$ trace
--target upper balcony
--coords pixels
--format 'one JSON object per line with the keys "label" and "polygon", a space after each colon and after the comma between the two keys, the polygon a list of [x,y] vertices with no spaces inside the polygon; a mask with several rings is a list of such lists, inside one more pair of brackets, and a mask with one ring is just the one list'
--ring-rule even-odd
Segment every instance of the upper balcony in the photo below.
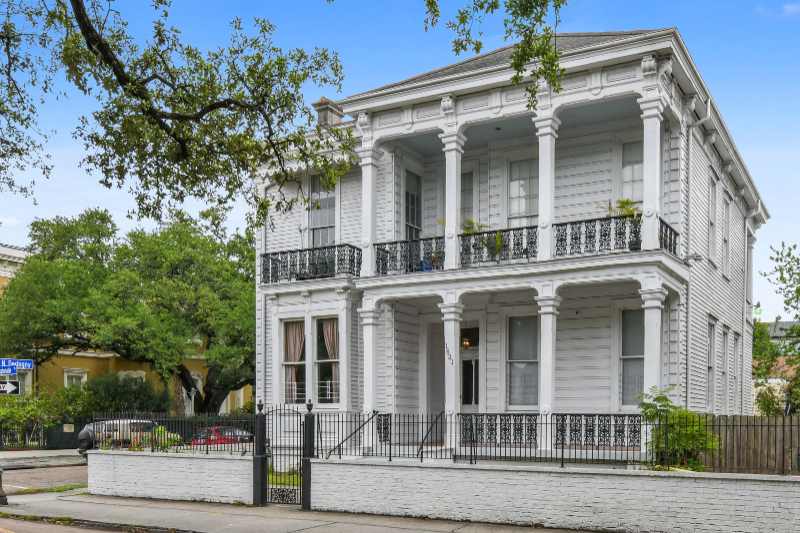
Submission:
{"label": "upper balcony", "polygon": [[283,282],[330,278],[338,276],[346,276],[359,277],[361,269],[362,250],[352,245],[345,244],[306,249],[270,253],[261,255],[261,284],[271,284]]}

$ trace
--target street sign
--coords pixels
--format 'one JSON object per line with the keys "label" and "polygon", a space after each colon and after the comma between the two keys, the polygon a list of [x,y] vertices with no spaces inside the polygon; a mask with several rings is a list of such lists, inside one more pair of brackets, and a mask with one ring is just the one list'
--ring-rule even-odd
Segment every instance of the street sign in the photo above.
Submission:
{"label": "street sign", "polygon": [[17,373],[17,369],[15,368],[0,368],[0,376],[16,375]]}
{"label": "street sign", "polygon": [[[23,359],[8,359],[4,358],[0,360],[0,371],[8,369],[17,370],[32,370],[34,366],[33,360]],[[1,376],[6,374],[0,374]]]}
{"label": "street sign", "polygon": [[19,381],[2,381],[0,384],[0,395],[19,395],[20,391],[20,385]]}

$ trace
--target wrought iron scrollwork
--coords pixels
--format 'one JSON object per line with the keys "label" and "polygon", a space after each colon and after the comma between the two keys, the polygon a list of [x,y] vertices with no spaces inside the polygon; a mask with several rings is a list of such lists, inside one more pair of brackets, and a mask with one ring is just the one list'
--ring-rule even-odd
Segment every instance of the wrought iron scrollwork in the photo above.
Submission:
{"label": "wrought iron scrollwork", "polygon": [[663,219],[659,219],[659,243],[661,249],[669,252],[674,255],[678,255],[678,233],[668,224]]}
{"label": "wrought iron scrollwork", "polygon": [[376,421],[376,428],[379,442],[384,443],[391,442],[392,420],[392,414],[383,414],[377,416]]}
{"label": "wrought iron scrollwork", "polygon": [[261,282],[267,284],[278,283],[282,281],[289,281],[327,278],[339,275],[346,275],[356,277],[360,275],[362,256],[362,250],[352,245],[345,244],[316,248],[271,253],[261,255]]}
{"label": "wrought iron scrollwork", "polygon": [[554,224],[555,240],[555,253],[557,257],[572,255],[593,254],[602,252],[619,251],[637,251],[641,249],[641,217],[623,216],[558,224]]}
{"label": "wrought iron scrollwork", "polygon": [[396,274],[440,270],[444,268],[445,252],[444,237],[436,237],[409,241],[401,241],[375,244],[376,262],[376,274],[382,276]]}
{"label": "wrought iron scrollwork", "polygon": [[479,266],[490,263],[498,263],[512,261],[531,261],[536,259],[538,251],[538,227],[515,228],[476,233],[463,234],[459,236],[460,242],[460,259],[462,267]]}

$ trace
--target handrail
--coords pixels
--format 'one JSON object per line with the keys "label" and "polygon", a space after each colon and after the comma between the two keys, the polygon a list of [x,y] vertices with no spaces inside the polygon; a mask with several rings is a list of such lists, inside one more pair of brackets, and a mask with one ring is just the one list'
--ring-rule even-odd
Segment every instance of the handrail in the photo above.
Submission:
{"label": "handrail", "polygon": [[343,440],[335,447],[330,450],[326,456],[326,460],[330,458],[331,454],[336,450],[339,449],[339,455],[341,459],[341,446],[362,429],[374,418],[380,413],[377,411],[373,411],[373,413],[370,417]]}
{"label": "handrail", "polygon": [[417,456],[421,457],[424,445],[434,426],[436,426],[439,420],[444,413],[442,410],[431,425],[423,438],[417,453]]}

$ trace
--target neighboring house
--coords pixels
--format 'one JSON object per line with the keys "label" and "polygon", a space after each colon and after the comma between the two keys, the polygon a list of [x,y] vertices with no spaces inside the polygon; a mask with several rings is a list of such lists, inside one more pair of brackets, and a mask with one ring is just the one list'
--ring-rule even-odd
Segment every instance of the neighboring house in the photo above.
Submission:
{"label": "neighboring house", "polygon": [[[782,398],[785,394],[784,387],[794,375],[794,369],[787,364],[785,357],[780,357],[769,378],[765,380],[767,385],[778,393]],[[774,323],[768,324],[770,331],[770,342],[777,344],[783,344],[786,334],[785,330],[800,324],[800,322],[794,321],[779,321]],[[762,414],[759,409],[755,401],[757,389],[757,384],[760,380],[753,379],[753,382],[751,395],[753,403],[752,409],[754,414],[758,415]],[[754,362],[754,368],[758,363]]]}
{"label": "neighboring house", "polygon": [[[132,363],[112,352],[103,352],[83,351],[75,353],[64,351],[60,355],[54,358],[51,362],[39,365],[32,371],[19,371],[16,378],[29,391],[34,382],[51,383],[65,387],[77,383],[82,383],[91,377],[111,372],[116,372],[160,383],[160,379],[147,364]],[[2,296],[2,290],[17,270],[22,266],[28,253],[24,248],[0,244],[0,300]],[[252,398],[252,386],[248,385],[237,391],[232,391],[223,403],[220,412],[225,413],[241,407]],[[185,365],[190,370],[198,388],[202,388],[207,370],[201,353],[195,358],[185,361]],[[186,392],[178,382],[172,386],[173,397],[183,393],[183,399],[179,403],[187,413],[193,412],[194,407]]]}
{"label": "neighboring house", "polygon": [[[540,86],[538,112],[528,111],[525,87],[509,85],[511,46],[336,102],[315,102],[321,123],[350,129],[357,138],[358,161],[331,191],[322,190],[317,175],[303,174],[304,187],[321,208],[276,217],[274,231],[265,224],[258,237],[257,337],[256,398],[267,404],[313,402],[318,409],[394,413],[484,412],[635,413],[643,390],[671,387],[674,401],[695,411],[751,413],[752,257],[756,231],[770,215],[677,29],[645,31],[563,34],[556,39],[565,73],[560,94]],[[608,217],[600,207],[627,198],[641,207],[641,217]],[[262,195],[278,194],[266,171],[257,180]],[[465,232],[467,219],[484,225],[484,234]]]}

